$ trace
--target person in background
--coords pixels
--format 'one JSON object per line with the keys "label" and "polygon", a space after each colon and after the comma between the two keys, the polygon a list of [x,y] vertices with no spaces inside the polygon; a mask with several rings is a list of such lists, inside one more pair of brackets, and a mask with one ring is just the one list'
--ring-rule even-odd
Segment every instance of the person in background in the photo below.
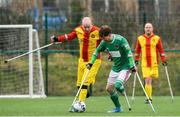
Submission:
{"label": "person in background", "polygon": [[124,92],[124,88],[123,84],[128,80],[130,76],[130,72],[136,72],[136,68],[134,62],[133,56],[131,50],[131,49],[126,39],[120,35],[116,34],[112,34],[111,29],[108,25],[102,25],[100,29],[99,34],[102,39],[101,43],[100,44],[95,51],[90,62],[86,65],[88,69],[92,69],[94,67],[96,59],[98,58],[99,53],[104,51],[108,51],[111,57],[111,59],[113,63],[113,65],[108,78],[107,82],[106,89],[109,94],[111,99],[115,106],[111,111],[107,111],[113,113],[122,112],[122,108],[120,103],[119,100],[119,96],[117,92],[117,91],[123,94]]}
{"label": "person in background", "polygon": [[[83,79],[83,75],[86,71],[86,64],[91,61],[91,57],[96,48],[99,44],[101,41],[101,39],[99,37],[99,29],[97,26],[93,25],[92,20],[90,17],[83,17],[82,20],[82,25],[81,25],[77,27],[71,32],[69,34],[65,34],[57,36],[51,36],[51,41],[52,43],[57,42],[71,41],[73,39],[78,39],[79,45],[79,53],[78,70],[77,81],[76,85],[78,89],[79,88]],[[79,101],[85,102],[86,98],[92,95],[92,85],[94,85],[97,72],[99,70],[101,63],[100,55],[98,55],[97,59],[94,64],[94,65],[90,71],[83,85],[82,86],[79,96]]]}
{"label": "person in background", "polygon": [[167,64],[166,59],[162,43],[161,38],[153,33],[153,25],[150,23],[146,23],[144,28],[145,34],[139,36],[137,39],[135,51],[135,64],[138,65],[140,57],[140,53],[141,55],[141,65],[143,78],[145,79],[145,89],[149,99],[145,99],[145,103],[149,103],[149,100],[152,102],[152,78],[158,78],[158,54],[159,52],[162,62],[162,63],[165,67]]}

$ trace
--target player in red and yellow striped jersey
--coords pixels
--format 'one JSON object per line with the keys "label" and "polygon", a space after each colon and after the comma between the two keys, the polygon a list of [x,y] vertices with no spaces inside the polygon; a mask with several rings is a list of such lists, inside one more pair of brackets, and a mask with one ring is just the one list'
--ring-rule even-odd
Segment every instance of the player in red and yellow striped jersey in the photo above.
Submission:
{"label": "player in red and yellow striped jersey", "polygon": [[[79,88],[81,84],[83,76],[83,75],[87,69],[86,70],[86,65],[89,61],[90,62],[92,55],[96,48],[99,44],[101,40],[99,37],[99,29],[98,27],[93,25],[90,17],[84,17],[82,20],[82,25],[81,25],[77,27],[71,32],[68,34],[60,35],[57,37],[54,36],[50,38],[52,42],[62,42],[66,40],[70,41],[70,40],[74,39],[78,39],[79,45],[79,55],[78,70],[77,87]],[[87,90],[90,85],[95,83],[95,78],[98,70],[101,64],[101,61],[100,56],[99,56],[89,73],[84,83],[80,92],[79,99],[79,100],[84,102],[87,96],[90,95]]]}
{"label": "player in red and yellow striped jersey", "polygon": [[[145,89],[148,95],[150,101],[152,101],[152,78],[158,78],[158,54],[159,52],[162,62],[163,65],[167,65],[166,59],[164,51],[162,44],[161,39],[159,36],[154,34],[153,31],[153,27],[151,23],[146,23],[144,29],[145,33],[144,35],[140,35],[137,40],[136,44],[135,55],[135,62],[137,65],[140,58],[140,52],[141,54],[141,63],[143,78],[145,78]],[[146,100],[147,102],[149,101],[147,100]]]}

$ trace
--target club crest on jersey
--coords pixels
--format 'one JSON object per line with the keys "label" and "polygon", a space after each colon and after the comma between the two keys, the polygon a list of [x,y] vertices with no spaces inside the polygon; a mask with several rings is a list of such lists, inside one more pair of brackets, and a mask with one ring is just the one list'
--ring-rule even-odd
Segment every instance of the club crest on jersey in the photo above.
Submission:
{"label": "club crest on jersey", "polygon": [[156,42],[154,38],[153,40],[152,40],[154,44]]}
{"label": "club crest on jersey", "polygon": [[91,38],[95,38],[95,35],[93,34],[92,33]]}
{"label": "club crest on jersey", "polygon": [[117,44],[114,45],[115,49],[119,49],[119,45]]}

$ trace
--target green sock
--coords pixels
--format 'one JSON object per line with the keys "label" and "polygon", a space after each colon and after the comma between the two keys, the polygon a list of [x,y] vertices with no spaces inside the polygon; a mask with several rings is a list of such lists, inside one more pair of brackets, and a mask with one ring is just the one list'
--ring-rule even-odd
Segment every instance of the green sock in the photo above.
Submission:
{"label": "green sock", "polygon": [[123,86],[121,81],[116,81],[115,86],[116,90],[120,92],[121,93],[125,92],[124,91],[124,86]]}
{"label": "green sock", "polygon": [[119,98],[117,97],[119,97],[117,93],[115,92],[114,92],[110,94],[110,97],[113,102],[115,106],[115,107],[120,108],[120,106],[121,106],[119,102]]}

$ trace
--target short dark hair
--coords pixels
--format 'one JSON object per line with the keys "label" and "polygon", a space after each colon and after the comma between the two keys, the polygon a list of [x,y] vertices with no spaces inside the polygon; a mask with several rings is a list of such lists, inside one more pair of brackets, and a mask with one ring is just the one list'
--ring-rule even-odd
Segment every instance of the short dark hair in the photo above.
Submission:
{"label": "short dark hair", "polygon": [[111,27],[107,25],[102,25],[99,31],[99,35],[100,37],[109,36],[107,35],[111,34]]}

